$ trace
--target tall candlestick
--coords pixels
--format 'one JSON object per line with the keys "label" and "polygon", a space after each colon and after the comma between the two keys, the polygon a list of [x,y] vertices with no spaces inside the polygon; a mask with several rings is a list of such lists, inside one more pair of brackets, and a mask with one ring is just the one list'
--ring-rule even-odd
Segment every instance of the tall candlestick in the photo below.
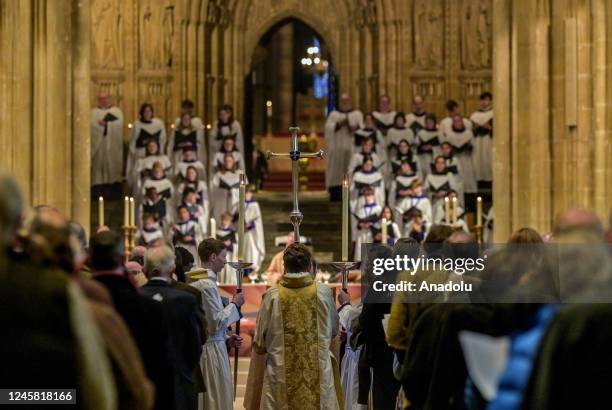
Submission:
{"label": "tall candlestick", "polygon": [[477,211],[476,222],[476,226],[482,226],[482,197],[478,196],[477,199]]}
{"label": "tall candlestick", "polygon": [[213,218],[211,218],[210,221],[210,237],[216,239],[216,220]]}
{"label": "tall candlestick", "polygon": [[98,218],[99,226],[103,226],[105,225],[104,216],[104,199],[101,195],[99,198],[98,207]]}
{"label": "tall candlestick", "polygon": [[451,216],[450,211],[450,203],[449,198],[448,196],[444,198],[444,202],[445,218],[446,223],[449,224],[451,223],[450,216]]}
{"label": "tall candlestick", "polygon": [[386,218],[382,218],[382,223],[381,230],[382,238],[381,240],[382,244],[387,244],[388,239],[387,226],[387,220]]}
{"label": "tall candlestick", "polygon": [[270,100],[269,99],[266,103],[266,110],[267,118],[272,118],[273,114],[272,107],[272,101]]}
{"label": "tall candlestick", "polygon": [[453,209],[452,223],[454,226],[457,222],[458,218],[458,210],[457,197],[453,197],[452,200],[452,211]]}
{"label": "tall candlestick", "polygon": [[129,199],[126,195],[126,197],[124,197],[124,225],[125,227],[129,226]]}
{"label": "tall candlestick", "polygon": [[245,248],[244,250],[244,237],[245,207],[245,203],[246,183],[244,174],[240,174],[239,197],[239,211],[238,234],[238,248],[239,254],[238,259],[240,263],[244,261]]}
{"label": "tall candlestick", "polygon": [[130,196],[129,201],[130,214],[129,225],[130,227],[134,227],[135,225],[135,205],[134,198]]}
{"label": "tall candlestick", "polygon": [[349,184],[349,180],[348,175],[345,174],[343,179],[342,190],[342,261],[344,262],[348,261],[349,247]]}

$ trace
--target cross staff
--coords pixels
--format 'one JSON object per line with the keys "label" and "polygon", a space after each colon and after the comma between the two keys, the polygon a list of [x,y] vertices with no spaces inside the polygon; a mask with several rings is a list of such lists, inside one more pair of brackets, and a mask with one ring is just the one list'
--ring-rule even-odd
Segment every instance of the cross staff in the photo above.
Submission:
{"label": "cross staff", "polygon": [[267,150],[266,157],[268,160],[272,158],[288,158],[292,160],[292,182],[293,204],[293,209],[290,216],[290,221],[294,229],[294,236],[296,244],[300,242],[299,229],[303,216],[299,208],[299,171],[298,162],[300,158],[315,158],[322,159],[324,155],[323,149],[313,153],[303,153],[299,151],[298,138],[299,127],[288,127],[292,135],[292,150],[288,153],[275,153]]}

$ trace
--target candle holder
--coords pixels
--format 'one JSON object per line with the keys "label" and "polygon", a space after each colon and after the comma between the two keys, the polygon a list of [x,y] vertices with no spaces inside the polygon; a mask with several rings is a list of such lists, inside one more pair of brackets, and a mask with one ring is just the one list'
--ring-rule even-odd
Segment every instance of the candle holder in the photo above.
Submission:
{"label": "candle holder", "polygon": [[136,226],[123,226],[123,233],[125,260],[128,260],[131,253],[135,247],[135,238]]}
{"label": "candle holder", "polygon": [[347,292],[348,286],[348,275],[349,271],[358,268],[362,262],[348,261],[335,261],[333,262],[326,263],[322,265],[327,265],[332,267],[341,271],[342,285],[342,290]]}

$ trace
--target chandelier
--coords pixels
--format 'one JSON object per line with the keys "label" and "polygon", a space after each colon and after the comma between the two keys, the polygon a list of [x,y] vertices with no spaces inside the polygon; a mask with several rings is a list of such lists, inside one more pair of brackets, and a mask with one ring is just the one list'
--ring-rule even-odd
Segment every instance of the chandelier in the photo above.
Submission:
{"label": "chandelier", "polygon": [[303,69],[308,73],[314,74],[315,73],[321,74],[327,71],[328,66],[329,62],[322,57],[321,51],[319,47],[315,45],[307,48],[306,52],[306,56],[301,59],[301,64]]}

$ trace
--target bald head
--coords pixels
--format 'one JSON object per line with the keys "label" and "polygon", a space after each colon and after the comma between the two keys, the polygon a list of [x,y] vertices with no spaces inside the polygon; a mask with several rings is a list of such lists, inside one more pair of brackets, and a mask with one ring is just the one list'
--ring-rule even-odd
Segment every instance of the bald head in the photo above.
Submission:
{"label": "bald head", "polygon": [[467,244],[474,243],[475,241],[473,237],[469,234],[463,231],[457,231],[450,235],[446,241],[446,243],[453,244]]}
{"label": "bald head", "polygon": [[348,93],[344,93],[340,95],[339,104],[339,106],[342,111],[347,111],[351,109],[352,107],[352,103],[351,98]]}
{"label": "bald head", "polygon": [[582,233],[585,240],[591,238],[598,241],[604,239],[604,229],[601,221],[593,210],[582,208],[572,208],[559,215],[556,220],[552,235],[557,239],[569,234],[578,233]]}
{"label": "bald head", "polygon": [[102,90],[98,95],[98,106],[101,108],[109,108],[110,106],[110,97],[107,91]]}
{"label": "bald head", "polygon": [[20,225],[23,211],[23,201],[21,191],[15,178],[10,174],[4,171],[0,171],[0,242],[3,246],[6,244],[10,244],[14,241],[16,233]]}
{"label": "bald head", "polygon": [[159,246],[147,249],[145,256],[145,262],[144,269],[145,273],[148,278],[157,277],[163,277],[170,278],[175,269],[175,255],[171,248],[165,245],[163,246]]}

